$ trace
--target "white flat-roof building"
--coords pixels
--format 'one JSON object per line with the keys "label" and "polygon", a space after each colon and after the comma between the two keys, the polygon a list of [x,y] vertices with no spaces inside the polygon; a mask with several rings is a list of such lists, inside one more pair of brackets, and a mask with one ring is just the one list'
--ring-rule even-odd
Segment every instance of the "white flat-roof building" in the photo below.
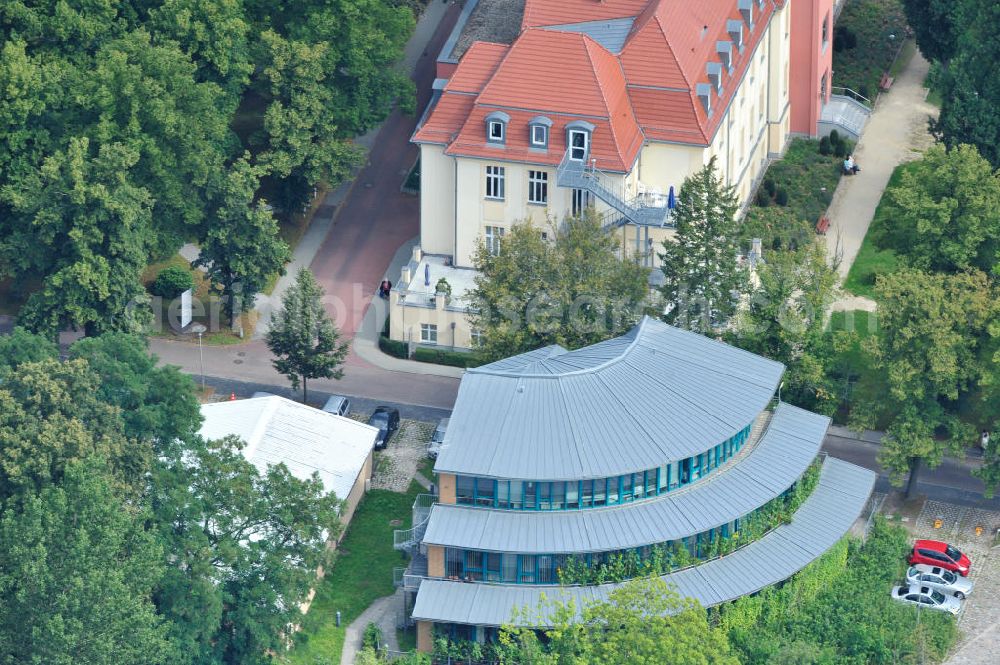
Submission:
{"label": "white flat-roof building", "polygon": [[326,491],[334,493],[342,502],[341,517],[345,527],[365,491],[365,485],[372,472],[372,455],[378,430],[374,427],[277,396],[269,396],[201,405],[204,420],[200,434],[207,439],[219,439],[234,434],[244,441],[243,455],[263,473],[269,465],[284,464],[296,478],[306,479],[317,473]]}

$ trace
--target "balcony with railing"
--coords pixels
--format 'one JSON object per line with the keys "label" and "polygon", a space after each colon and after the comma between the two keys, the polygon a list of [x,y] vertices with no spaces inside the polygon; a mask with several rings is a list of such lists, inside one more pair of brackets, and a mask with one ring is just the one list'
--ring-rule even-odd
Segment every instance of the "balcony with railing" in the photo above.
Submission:
{"label": "balcony with railing", "polygon": [[613,212],[605,217],[605,226],[614,227],[630,224],[641,226],[666,227],[672,226],[671,211],[668,207],[666,197],[659,195],[643,195],[629,198],[626,194],[623,185],[617,182],[615,178],[597,168],[593,159],[589,165],[582,161],[570,159],[570,151],[567,150],[557,168],[556,182],[558,186],[588,191],[611,208]]}

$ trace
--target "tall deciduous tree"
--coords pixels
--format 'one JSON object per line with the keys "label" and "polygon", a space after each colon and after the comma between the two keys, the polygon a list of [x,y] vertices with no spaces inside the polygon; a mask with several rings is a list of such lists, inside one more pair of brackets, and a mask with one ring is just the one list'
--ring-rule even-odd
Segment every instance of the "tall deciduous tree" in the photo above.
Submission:
{"label": "tall deciduous tree", "polygon": [[956,54],[941,73],[942,105],[938,119],[931,123],[932,132],[950,147],[965,143],[975,145],[983,156],[996,168],[1000,168],[1000,115],[996,110],[1000,105],[1000,83],[996,71],[996,64],[1000,59],[1000,36],[995,28],[1000,22],[1000,2],[970,2],[964,23],[959,34]]}
{"label": "tall deciduous tree", "polygon": [[148,515],[120,497],[106,478],[100,461],[92,458],[69,463],[60,482],[31,491],[0,510],[0,649],[0,662],[45,665],[84,663],[95,665],[166,665],[176,661],[163,618],[157,616],[149,595],[164,569],[163,552],[143,524]]}
{"label": "tall deciduous tree", "polygon": [[825,330],[826,316],[835,294],[837,278],[836,270],[829,265],[825,247],[816,242],[793,252],[774,252],[767,254],[765,263],[759,264],[757,271],[759,282],[750,297],[746,311],[737,316],[737,324],[730,334],[732,342],[739,347],[786,364],[782,397],[790,403],[831,415],[839,404],[841,388],[836,365],[836,350],[848,342],[843,331],[829,335]]}
{"label": "tall deciduous tree", "polygon": [[661,290],[669,310],[663,317],[668,323],[697,332],[707,332],[727,321],[736,309],[740,297],[749,291],[748,272],[736,261],[739,250],[739,235],[736,217],[739,206],[734,188],[724,185],[717,173],[714,158],[704,168],[687,178],[680,189],[674,214],[676,236],[664,242],[660,257],[665,280]]}
{"label": "tall deciduous tree", "polygon": [[909,25],[914,32],[918,47],[926,59],[948,62],[955,53],[961,33],[964,29],[970,3],[965,0],[903,0],[902,4]]}
{"label": "tall deciduous tree", "polygon": [[350,348],[349,342],[341,341],[340,333],[326,312],[323,302],[324,292],[309,269],[303,269],[297,274],[295,283],[285,292],[281,311],[275,314],[266,337],[267,343],[275,358],[272,362],[275,368],[290,379],[293,389],[298,389],[301,380],[304,403],[307,399],[307,383],[309,379],[322,378],[341,378],[343,374],[342,364]]}
{"label": "tall deciduous tree", "polygon": [[472,326],[481,332],[481,342],[476,351],[483,360],[488,362],[550,344],[558,344],[571,348],[592,344],[622,334],[638,321],[646,304],[648,292],[648,270],[632,261],[617,259],[615,235],[604,230],[597,215],[592,210],[578,218],[568,217],[558,228],[550,229],[551,240],[543,239],[541,229],[530,222],[516,223],[503,238],[499,251],[492,251],[481,243],[473,259],[479,273],[468,296],[472,311]]}
{"label": "tall deciduous tree", "polygon": [[907,263],[922,270],[953,272],[973,268],[989,272],[1000,259],[1000,176],[973,146],[961,145],[948,150],[938,144],[931,148],[918,160],[906,166],[901,172],[900,181],[886,190],[885,202],[887,218],[892,220],[883,242],[906,258]]}
{"label": "tall deciduous tree", "polygon": [[976,388],[984,373],[978,354],[989,324],[997,314],[998,293],[983,273],[975,272],[952,275],[905,270],[880,277],[876,287],[881,333],[865,340],[866,350],[872,362],[886,377],[888,390],[852,411],[852,425],[859,429],[873,427],[880,418],[892,417],[878,459],[889,472],[893,482],[900,482],[909,473],[907,496],[914,492],[921,464],[935,468],[947,452],[958,453],[973,442],[974,434],[971,427],[958,418],[954,406],[961,395],[966,395]]}
{"label": "tall deciduous tree", "polygon": [[264,288],[270,276],[284,271],[284,266],[291,256],[288,246],[279,236],[277,223],[264,202],[253,200],[259,184],[260,169],[250,164],[247,155],[234,163],[219,184],[212,222],[202,243],[196,265],[205,267],[214,289],[223,297],[223,308],[231,323],[242,313],[253,306],[254,299]]}

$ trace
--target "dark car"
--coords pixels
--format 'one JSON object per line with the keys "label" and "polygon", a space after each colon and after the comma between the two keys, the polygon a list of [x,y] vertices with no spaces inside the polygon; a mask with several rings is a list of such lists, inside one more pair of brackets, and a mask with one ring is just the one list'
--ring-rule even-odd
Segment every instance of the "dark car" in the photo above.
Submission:
{"label": "dark car", "polygon": [[955,547],[945,542],[932,540],[917,540],[908,559],[910,565],[922,564],[940,567],[958,573],[964,577],[968,575],[971,565],[969,558]]}
{"label": "dark car", "polygon": [[378,406],[369,419],[368,424],[379,429],[375,445],[376,450],[384,449],[387,445],[390,438],[399,429],[399,413],[397,409],[384,406]]}

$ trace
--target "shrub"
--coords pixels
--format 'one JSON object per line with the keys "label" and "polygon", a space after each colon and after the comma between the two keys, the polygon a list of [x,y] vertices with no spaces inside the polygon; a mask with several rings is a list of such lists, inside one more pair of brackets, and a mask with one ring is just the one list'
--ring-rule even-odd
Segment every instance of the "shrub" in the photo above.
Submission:
{"label": "shrub", "polygon": [[820,139],[819,146],[819,153],[822,155],[831,155],[832,149],[830,138],[827,136],[825,136]]}
{"label": "shrub", "polygon": [[830,143],[833,148],[836,149],[836,146],[841,143],[842,139],[840,135],[839,131],[834,129],[831,132],[829,136]]}
{"label": "shrub", "polygon": [[419,347],[414,350],[413,359],[418,361],[465,368],[475,365],[475,357],[470,353],[423,347]]}
{"label": "shrub", "polygon": [[779,188],[775,195],[775,200],[778,205],[783,207],[788,205],[788,192],[783,188]]}
{"label": "shrub", "polygon": [[776,185],[774,180],[770,178],[766,178],[763,183],[763,187],[769,196],[773,197],[776,191]]}
{"label": "shrub", "polygon": [[837,143],[834,147],[834,155],[839,158],[842,158],[849,154],[848,150],[849,150],[851,146],[851,142],[842,140]]}
{"label": "shrub", "polygon": [[149,289],[152,294],[167,299],[172,299],[177,297],[185,291],[194,287],[194,280],[189,270],[179,266],[169,266],[160,271]]}
{"label": "shrub", "polygon": [[760,207],[765,207],[769,206],[771,202],[771,198],[767,191],[763,188],[758,190],[756,197],[756,204]]}
{"label": "shrub", "polygon": [[379,648],[383,638],[383,634],[381,628],[376,624],[371,622],[366,625],[363,633],[362,642],[362,648],[371,649],[377,651]]}
{"label": "shrub", "polygon": [[405,359],[409,357],[408,348],[408,343],[396,340],[392,340],[385,336],[379,336],[379,348],[386,354],[399,358]]}

